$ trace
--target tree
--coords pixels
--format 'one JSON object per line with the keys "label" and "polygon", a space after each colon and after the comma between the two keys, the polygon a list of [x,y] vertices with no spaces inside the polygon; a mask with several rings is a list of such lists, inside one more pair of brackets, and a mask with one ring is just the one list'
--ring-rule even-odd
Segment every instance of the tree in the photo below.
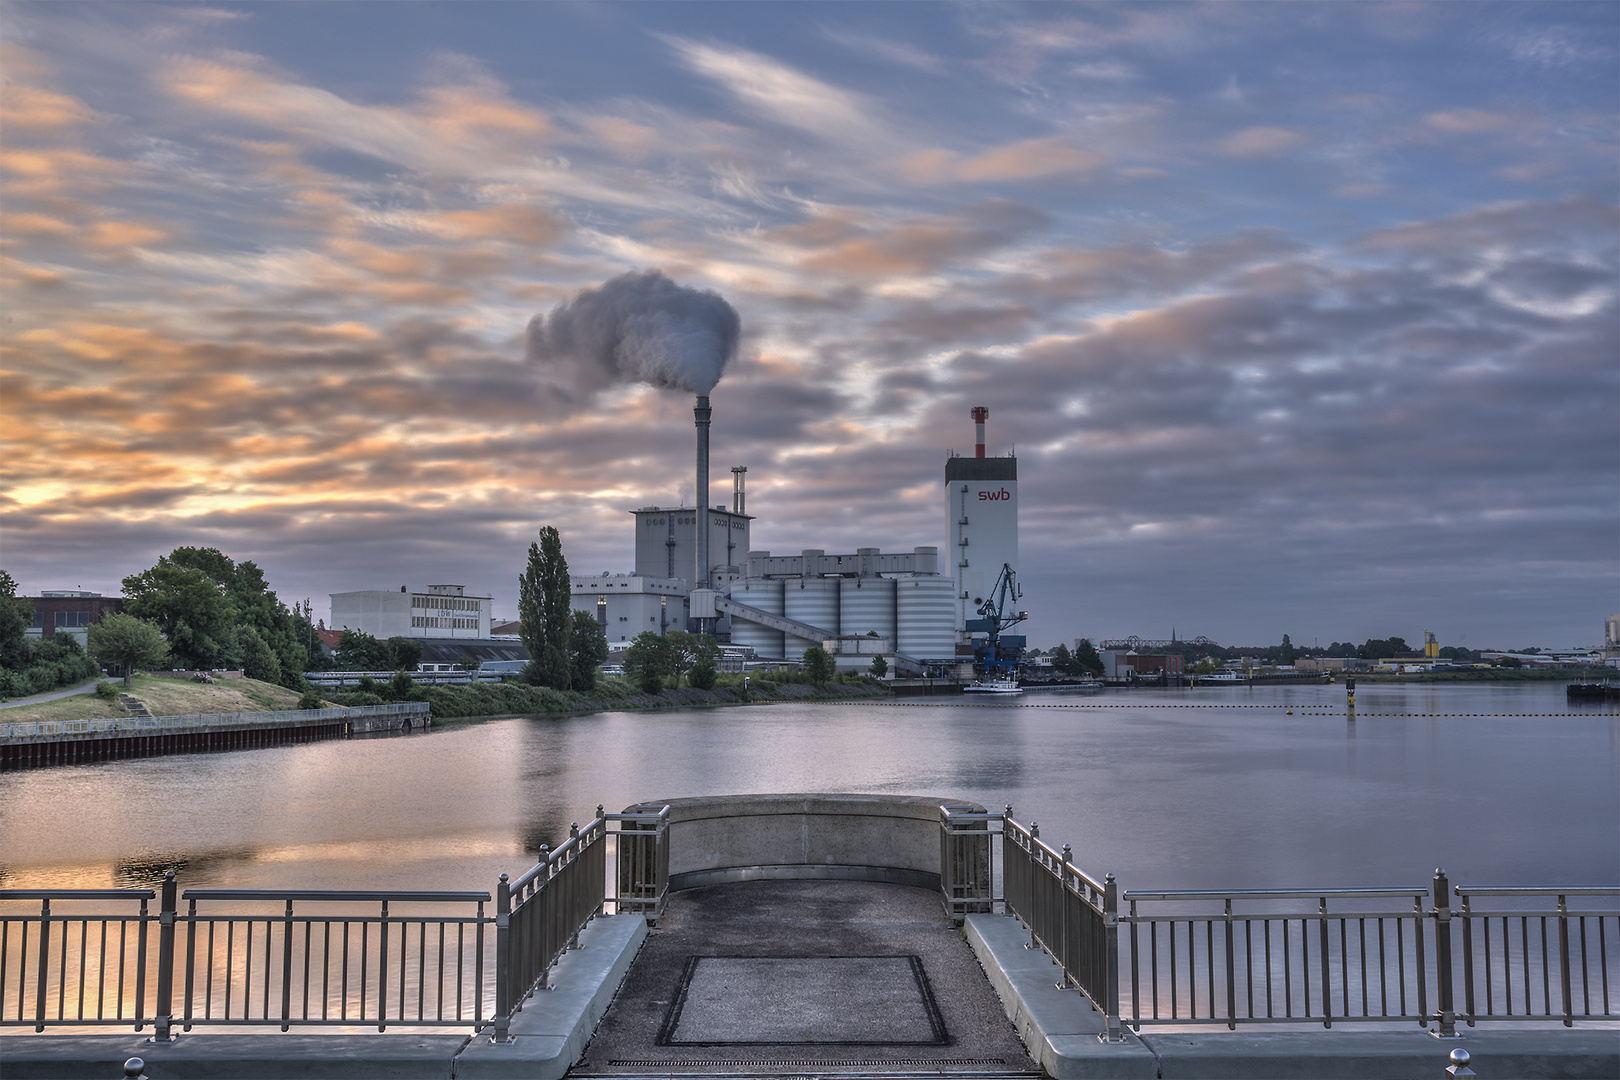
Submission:
{"label": "tree", "polygon": [[1216,669],[1214,662],[1207,656],[1200,659],[1193,667],[1193,673],[1199,675],[1206,675],[1213,674]]}
{"label": "tree", "polygon": [[874,656],[871,666],[872,674],[879,678],[885,678],[888,672],[888,666],[887,662],[883,656]]}
{"label": "tree", "polygon": [[520,636],[531,658],[524,675],[530,683],[566,690],[570,685],[571,590],[567,565],[562,552],[560,535],[554,526],[545,526],[539,532],[539,542],[530,544],[527,569],[519,578],[519,604]]}
{"label": "tree", "polygon": [[1277,657],[1278,663],[1285,666],[1292,666],[1297,658],[1296,650],[1290,640],[1289,635],[1284,633]]}
{"label": "tree", "polygon": [[664,673],[669,664],[667,655],[671,647],[666,638],[651,631],[642,631],[632,640],[625,657],[626,675],[645,693],[657,694],[662,690]]}
{"label": "tree", "polygon": [[399,636],[392,636],[384,644],[386,655],[386,669],[396,671],[413,671],[419,666],[423,652],[423,645],[420,640]]}
{"label": "tree", "polygon": [[1104,666],[1101,658],[1089,639],[1082,638],[1078,641],[1076,649],[1073,655],[1075,663],[1081,674],[1089,674],[1100,677],[1104,671]]}
{"label": "tree", "polygon": [[346,628],[340,637],[335,650],[336,669],[344,671],[372,671],[393,670],[390,666],[391,656],[388,646],[366,632]]}
{"label": "tree", "polygon": [[243,670],[246,677],[272,683],[279,682],[281,674],[280,659],[256,627],[248,626],[239,631],[239,640],[242,656]]}
{"label": "tree", "polygon": [[1060,674],[1075,675],[1080,673],[1066,644],[1060,642],[1050,652],[1053,669]]}
{"label": "tree", "polygon": [[822,646],[811,646],[803,652],[803,670],[815,685],[824,685],[832,679],[836,672],[836,661]]}
{"label": "tree", "polygon": [[158,565],[123,579],[124,611],[132,616],[155,623],[167,641],[175,660],[185,668],[206,669],[222,665],[236,646],[232,609],[224,589],[201,569],[179,565],[161,556]]}
{"label": "tree", "polygon": [[171,649],[155,624],[126,613],[108,613],[87,629],[89,653],[102,663],[122,665],[124,673],[124,686],[128,690],[136,667],[151,668],[165,661]]}
{"label": "tree", "polygon": [[0,667],[16,670],[26,667],[28,658],[26,634],[32,615],[32,605],[28,600],[16,597],[16,583],[9,573],[0,569]]}
{"label": "tree", "polygon": [[570,645],[570,687],[577,691],[594,690],[598,667],[607,660],[609,652],[605,631],[592,612],[584,610],[573,610]]}

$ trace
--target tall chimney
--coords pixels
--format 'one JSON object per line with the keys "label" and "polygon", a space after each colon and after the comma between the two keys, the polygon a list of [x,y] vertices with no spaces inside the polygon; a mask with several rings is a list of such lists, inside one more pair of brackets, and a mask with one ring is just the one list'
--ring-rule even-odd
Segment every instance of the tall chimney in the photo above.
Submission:
{"label": "tall chimney", "polygon": [[747,471],[747,466],[735,466],[731,468],[734,478],[733,512],[739,514],[745,514],[745,475]]}
{"label": "tall chimney", "polygon": [[708,540],[709,500],[709,431],[711,412],[707,395],[698,395],[694,412],[697,442],[696,475],[696,571],[690,586],[695,589],[709,589],[709,545]]}
{"label": "tall chimney", "polygon": [[976,441],[975,458],[985,458],[985,424],[988,414],[988,408],[983,406],[976,406],[970,411],[975,424],[975,433]]}

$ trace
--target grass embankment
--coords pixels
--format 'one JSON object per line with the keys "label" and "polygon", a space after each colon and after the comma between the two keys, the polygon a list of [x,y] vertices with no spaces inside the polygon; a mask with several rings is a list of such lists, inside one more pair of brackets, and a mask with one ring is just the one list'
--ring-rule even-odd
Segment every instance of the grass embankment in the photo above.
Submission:
{"label": "grass embankment", "polygon": [[666,689],[656,694],[645,693],[623,678],[603,677],[593,691],[560,691],[514,682],[445,686],[413,685],[403,693],[395,693],[390,683],[378,683],[373,690],[331,695],[336,703],[358,705],[413,700],[430,702],[434,721],[456,718],[530,714],[570,714],[609,711],[768,703],[795,700],[830,700],[888,695],[889,691],[874,680],[861,679],[817,685],[752,679],[745,694],[739,680],[725,682],[708,691],[694,688]]}
{"label": "grass embankment", "polygon": [[1358,672],[1334,672],[1334,682],[1342,682],[1346,677],[1362,682],[1395,683],[1433,683],[1456,682],[1462,683],[1575,682],[1601,680],[1605,673],[1602,669],[1581,670],[1577,669],[1523,669],[1498,668],[1489,670],[1422,673],[1418,674]]}
{"label": "grass embankment", "polygon": [[[138,674],[133,680],[133,687],[125,692],[121,680],[111,680],[119,693],[127,693],[145,705],[153,716],[291,709],[297,707],[298,693],[277,685],[246,678],[220,681],[210,684]],[[0,710],[0,722],[113,718],[131,715],[116,698],[108,701],[91,693],[33,705]]]}

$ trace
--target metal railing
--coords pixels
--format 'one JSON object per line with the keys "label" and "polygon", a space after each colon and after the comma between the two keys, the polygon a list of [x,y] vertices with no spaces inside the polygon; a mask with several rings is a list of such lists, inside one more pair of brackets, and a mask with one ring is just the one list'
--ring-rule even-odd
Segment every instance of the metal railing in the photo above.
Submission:
{"label": "metal railing", "polygon": [[[1412,888],[1315,890],[1129,891],[1123,895],[1129,910],[1120,920],[1129,925],[1130,1025],[1166,1024],[1284,1022],[1371,1020],[1428,1022],[1433,978],[1424,954],[1425,886]],[[1290,910],[1290,901],[1315,900],[1315,911]],[[1410,908],[1390,910],[1386,901],[1401,898],[1410,900]]]}
{"label": "metal railing", "polygon": [[997,839],[1002,837],[1002,824],[1011,810],[1010,804],[1004,813],[977,812],[972,804],[942,804],[940,808],[940,872],[942,896],[947,912],[954,921],[960,923],[965,914],[990,913],[995,903],[1003,900],[995,892],[993,847]]}
{"label": "metal railing", "polygon": [[600,806],[597,813],[609,822],[610,834],[615,840],[615,910],[620,913],[641,912],[655,925],[662,916],[669,880],[669,855],[668,830],[670,807],[664,804],[641,803],[622,813],[604,815]]}
{"label": "metal railing", "polygon": [[1017,916],[1030,931],[1032,940],[1055,959],[1064,975],[1060,986],[1077,988],[1105,1018],[1107,1040],[1120,1039],[1118,912],[1117,885],[1112,873],[1100,882],[1074,865],[1068,844],[1059,853],[1040,839],[1038,822],[1025,829],[1008,815],[1003,820],[1003,870],[1006,911]]}
{"label": "metal railing", "polygon": [[502,874],[496,893],[496,1001],[494,1037],[499,1043],[509,1040],[510,1015],[521,1009],[523,1000],[543,982],[548,971],[567,947],[577,944],[579,930],[602,909],[606,894],[606,822],[598,807],[598,816],[582,829],[576,822],[571,826],[569,839],[552,851],[543,845],[537,865],[512,883]]}
{"label": "metal railing", "polygon": [[386,704],[302,710],[286,710],[225,713],[0,723],[0,739],[111,732],[141,733],[155,731],[182,730],[261,723],[285,723],[348,719],[375,716],[413,716],[430,712],[430,704],[426,702],[402,702]]}
{"label": "metal railing", "polygon": [[[550,969],[606,904],[656,920],[662,912],[668,879],[667,805],[597,816],[554,850],[542,847],[537,864],[514,881],[502,874],[489,912],[489,892],[188,889],[180,896],[173,870],[158,889],[0,890],[0,1025],[44,1028],[75,1025],[152,1027],[160,1040],[197,1026],[336,1026],[492,1028],[496,1040],[508,1039],[511,1015],[545,982]],[[609,867],[610,840],[616,840],[617,865]]]}
{"label": "metal railing", "polygon": [[[1595,909],[1571,908],[1570,898],[1601,897],[1615,901],[1620,895],[1614,888],[1586,887],[1543,888],[1458,886],[1454,893],[1462,899],[1462,908],[1451,913],[1452,920],[1461,922],[1464,999],[1463,1019],[1472,1027],[1480,1020],[1539,1020],[1559,1017],[1567,1027],[1576,1020],[1615,1016],[1610,987],[1620,970],[1610,972],[1611,957],[1620,962],[1620,908]],[[1475,900],[1500,902],[1500,898],[1518,898],[1521,903],[1542,901],[1538,908],[1512,907],[1476,908]],[[1547,902],[1556,904],[1549,912]]]}

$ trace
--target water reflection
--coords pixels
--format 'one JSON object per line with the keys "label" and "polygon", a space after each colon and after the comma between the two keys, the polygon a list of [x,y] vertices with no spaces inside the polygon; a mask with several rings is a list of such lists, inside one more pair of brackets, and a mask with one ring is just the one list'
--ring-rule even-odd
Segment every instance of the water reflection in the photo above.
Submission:
{"label": "water reflection", "polygon": [[[112,762],[0,775],[0,864],[10,887],[152,886],[174,867],[184,887],[489,889],[501,872],[519,873],[604,803],[612,810],[646,799],[720,793],[823,791],[890,792],[967,799],[1041,821],[1045,837],[1074,846],[1076,861],[1094,873],[1115,872],[1128,888],[1401,884],[1445,865],[1475,880],[1533,883],[1616,880],[1620,875],[1620,758],[1614,710],[1566,710],[1561,686],[1363,686],[1355,720],[1344,717],[1342,686],[1237,687],[1030,700],[1016,706],[944,703],[800,705],[451,723],[424,735]],[[1554,713],[1526,719],[1497,713]]]}

